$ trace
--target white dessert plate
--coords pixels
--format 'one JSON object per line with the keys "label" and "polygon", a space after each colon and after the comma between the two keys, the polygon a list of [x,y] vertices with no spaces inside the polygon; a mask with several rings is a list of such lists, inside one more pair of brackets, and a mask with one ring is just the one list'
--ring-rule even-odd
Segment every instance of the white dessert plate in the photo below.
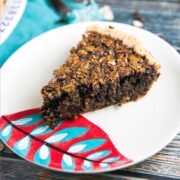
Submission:
{"label": "white dessert plate", "polygon": [[180,57],[176,50],[161,38],[147,31],[124,24],[108,22],[95,22],[103,26],[111,25],[118,28],[127,33],[132,34],[139,38],[144,45],[159,61],[162,67],[160,76],[157,82],[154,83],[147,95],[136,102],[128,103],[120,107],[111,106],[97,111],[83,114],[82,116],[72,121],[60,121],[58,127],[52,130],[48,127],[46,123],[39,115],[39,108],[42,103],[40,92],[41,88],[52,78],[52,71],[62,65],[68,56],[70,48],[76,45],[85,31],[86,27],[93,23],[82,23],[64,26],[45,33],[27,43],[12,55],[9,59],[3,66],[1,70],[1,115],[5,115],[0,118],[0,137],[13,151],[25,159],[31,162],[48,168],[66,172],[83,173],[91,173],[109,171],[124,168],[142,161],[157,153],[173,139],[180,129]]}

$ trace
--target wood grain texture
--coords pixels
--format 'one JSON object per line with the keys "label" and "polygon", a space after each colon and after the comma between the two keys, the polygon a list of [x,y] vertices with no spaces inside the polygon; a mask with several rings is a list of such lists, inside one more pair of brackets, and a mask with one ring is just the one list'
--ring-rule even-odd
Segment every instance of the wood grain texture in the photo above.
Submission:
{"label": "wood grain texture", "polygon": [[[86,180],[95,179],[99,180],[104,179],[125,179],[129,180],[134,179],[180,179],[180,132],[171,143],[157,154],[141,163],[126,169],[116,171],[109,173],[105,173],[93,175],[78,175],[63,173],[47,170],[43,168],[30,163],[20,158],[16,155],[10,150],[6,146],[3,152],[0,152],[0,180],[19,179],[19,175],[23,179],[29,180],[38,179],[61,179]],[[123,23],[132,24],[134,19],[133,14],[135,10],[138,10],[145,20],[143,28],[148,30],[158,35],[160,35],[168,42],[180,53],[180,0],[136,0],[97,0],[101,6],[106,4],[110,5],[114,13],[115,17],[115,21]]]}
{"label": "wood grain texture", "polygon": [[126,0],[122,1],[116,0],[97,0],[101,5],[108,4],[110,5],[114,13],[115,17],[115,21],[132,25],[134,19],[133,14],[135,10],[138,10],[143,17],[144,19],[144,24],[143,28],[163,37],[164,39],[172,45],[178,50],[179,50],[180,44],[180,1],[174,2],[168,2],[162,1],[158,2],[154,0],[155,1],[133,0]]}
{"label": "wood grain texture", "polygon": [[[119,179],[125,179],[130,180],[135,179],[153,179],[158,177],[154,175],[149,175],[140,173],[130,172],[123,170],[119,171],[115,171],[111,173],[102,173],[93,175],[89,174],[83,175],[85,174],[75,174],[58,172],[45,169],[23,160],[21,158],[15,159],[5,157],[1,157],[0,163],[1,169],[1,179],[5,180],[13,178],[18,179],[19,175],[24,179],[46,179],[68,179],[79,180],[77,179],[88,180],[95,179],[100,180],[109,179],[111,178],[112,180]],[[165,179],[168,177],[162,177]]]}

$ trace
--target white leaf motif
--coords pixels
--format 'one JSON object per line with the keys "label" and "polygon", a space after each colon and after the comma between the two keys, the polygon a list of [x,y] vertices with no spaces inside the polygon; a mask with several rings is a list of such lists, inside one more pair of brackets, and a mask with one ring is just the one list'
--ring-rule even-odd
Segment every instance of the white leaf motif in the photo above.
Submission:
{"label": "white leaf motif", "polygon": [[125,161],[121,161],[123,160],[119,161],[113,162],[113,164],[123,164],[127,162]]}
{"label": "white leaf motif", "polygon": [[86,144],[83,144],[79,145],[71,146],[68,151],[68,152],[75,153],[79,152],[85,148],[86,146]]}
{"label": "white leaf motif", "polygon": [[107,168],[108,166],[108,164],[104,163],[100,163],[100,166],[103,168]]}
{"label": "white leaf motif", "polygon": [[40,127],[32,131],[31,134],[34,135],[40,134],[49,128],[49,126],[47,125],[43,127]]}
{"label": "white leaf motif", "polygon": [[65,163],[69,166],[72,166],[73,164],[72,158],[68,155],[64,154],[63,159]]}
{"label": "white leaf motif", "polygon": [[89,167],[91,167],[91,163],[89,161],[85,160],[84,161],[84,166]]}
{"label": "white leaf motif", "polygon": [[8,136],[12,128],[12,127],[13,126],[9,125],[5,127],[2,132],[2,136],[4,137]]}
{"label": "white leaf motif", "polygon": [[88,156],[88,160],[89,159],[93,160],[96,159],[104,153],[102,152],[99,152],[95,153],[91,155]]}
{"label": "white leaf motif", "polygon": [[33,120],[31,119],[33,118],[24,118],[14,121],[12,121],[13,124],[18,125],[23,125],[28,123]]}
{"label": "white leaf motif", "polygon": [[47,146],[45,145],[43,145],[40,149],[40,150],[39,154],[40,158],[44,160],[48,158],[49,154],[49,150]]}
{"label": "white leaf motif", "polygon": [[62,140],[63,138],[64,140],[64,136],[65,137],[69,134],[67,133],[63,133],[61,134],[53,135],[45,140],[46,142],[51,143],[56,143]]}
{"label": "white leaf motif", "polygon": [[19,141],[18,145],[18,149],[21,150],[23,150],[27,148],[29,144],[30,140],[29,136],[26,136],[26,137]]}
{"label": "white leaf motif", "polygon": [[106,163],[110,163],[116,161],[120,158],[120,156],[116,156],[114,157],[108,158],[102,161],[102,162]]}

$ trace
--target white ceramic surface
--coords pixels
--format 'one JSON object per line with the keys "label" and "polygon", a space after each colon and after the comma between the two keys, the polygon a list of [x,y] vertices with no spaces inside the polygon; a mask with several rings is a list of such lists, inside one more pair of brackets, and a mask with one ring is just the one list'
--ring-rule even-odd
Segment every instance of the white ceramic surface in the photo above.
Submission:
{"label": "white ceramic surface", "polygon": [[[116,27],[127,33],[135,35],[142,41],[144,45],[159,61],[162,67],[161,70],[161,75],[158,80],[153,86],[145,97],[136,102],[129,103],[119,107],[115,107],[113,106],[89,113],[84,114],[85,117],[103,129],[109,136],[117,149],[127,157],[134,160],[133,164],[141,161],[155,154],[170,142],[180,129],[180,113],[179,109],[180,105],[180,56],[170,45],[160,38],[150,32],[124,24],[106,22],[97,22],[103,26],[111,25]],[[40,94],[40,90],[52,77],[52,71],[60,66],[65,61],[69,54],[69,49],[75,45],[81,39],[81,35],[90,23],[80,23],[78,24],[64,26],[48,32],[34,39],[26,44],[10,57],[8,61],[3,66],[1,70],[1,114],[8,114],[41,106],[42,100]]]}

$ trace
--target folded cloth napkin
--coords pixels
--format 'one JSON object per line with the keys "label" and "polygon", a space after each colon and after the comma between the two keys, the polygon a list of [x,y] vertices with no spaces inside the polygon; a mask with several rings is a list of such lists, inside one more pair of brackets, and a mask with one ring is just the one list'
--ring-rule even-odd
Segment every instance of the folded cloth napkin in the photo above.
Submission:
{"label": "folded cloth napkin", "polygon": [[[59,22],[59,20],[62,16],[51,7],[48,0],[28,0],[26,8],[22,17],[18,24],[14,30],[8,38],[0,47],[0,68],[3,63],[7,60],[9,56],[25,43],[27,42],[36,36],[53,28],[61,26],[65,24],[65,22]],[[66,23],[73,23],[85,21],[102,20],[113,20],[113,15],[109,7],[105,6],[100,8],[97,3],[93,0],[89,0],[89,3],[84,3],[87,1],[83,1],[80,3],[76,3],[72,0],[60,0],[68,7],[68,11],[65,17]]]}

